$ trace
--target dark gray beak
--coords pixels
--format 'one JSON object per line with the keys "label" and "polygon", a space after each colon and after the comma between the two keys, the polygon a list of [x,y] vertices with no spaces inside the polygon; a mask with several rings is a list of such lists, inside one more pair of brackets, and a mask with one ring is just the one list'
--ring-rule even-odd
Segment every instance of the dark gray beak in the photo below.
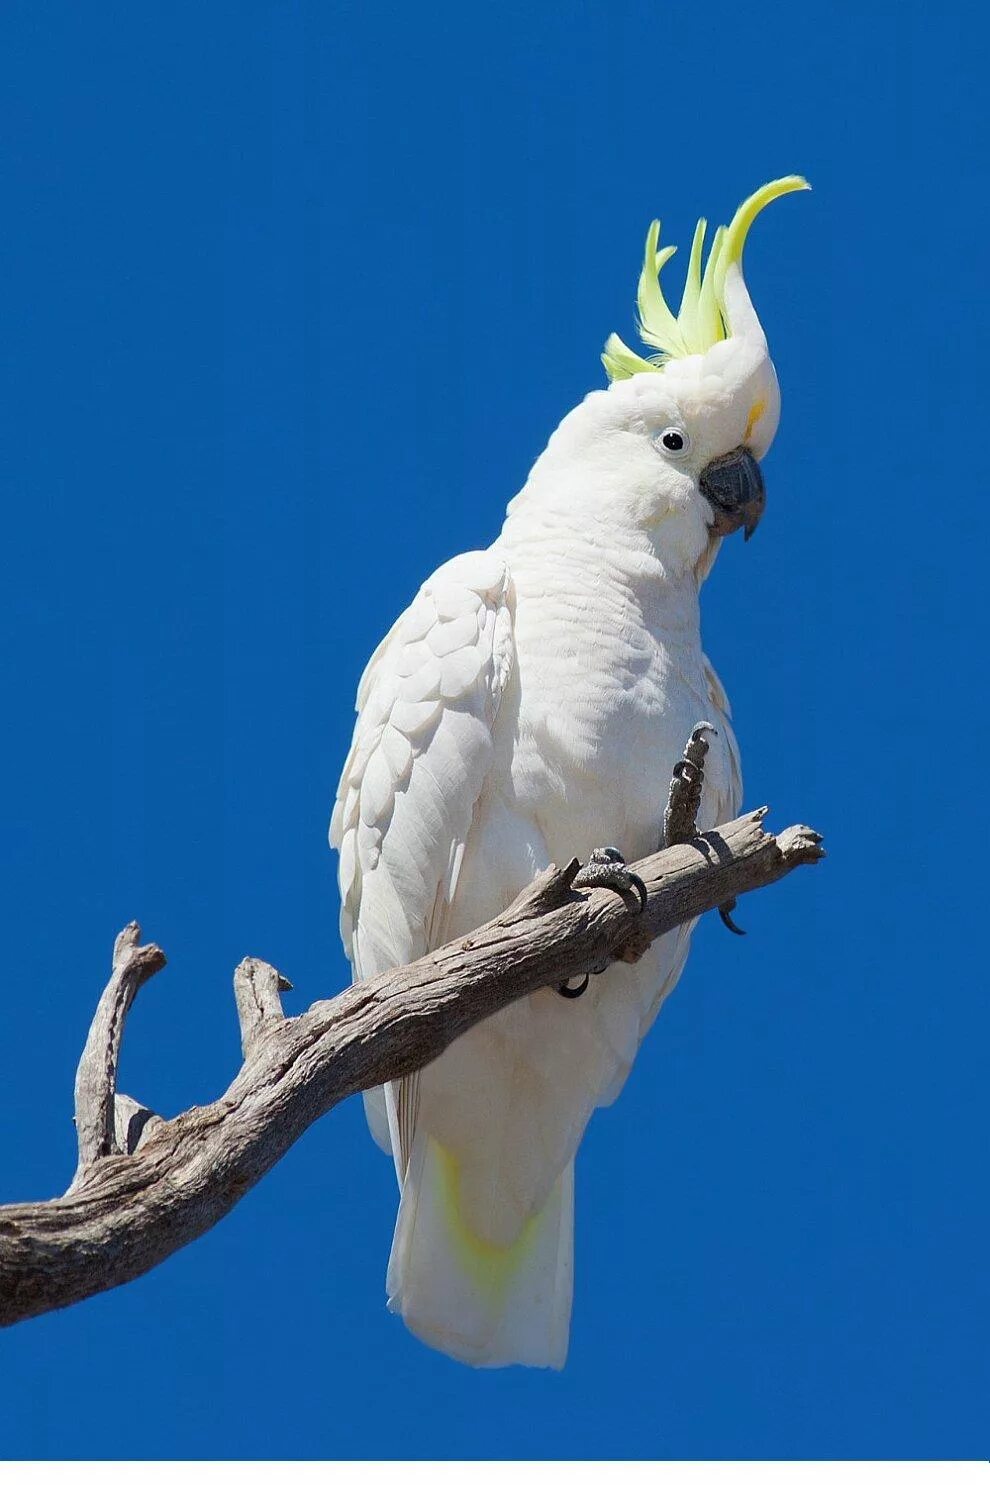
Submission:
{"label": "dark gray beak", "polygon": [[739,446],[731,452],[712,461],[705,467],[700,478],[700,489],[713,508],[715,518],[711,528],[714,534],[721,536],[730,534],[742,527],[747,541],[755,530],[763,513],[766,502],[765,487],[758,462],[747,447]]}

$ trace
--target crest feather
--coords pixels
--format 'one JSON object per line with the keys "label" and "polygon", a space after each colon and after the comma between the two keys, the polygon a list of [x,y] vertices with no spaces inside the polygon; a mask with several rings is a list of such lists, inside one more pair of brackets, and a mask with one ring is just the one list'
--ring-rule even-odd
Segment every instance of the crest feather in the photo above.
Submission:
{"label": "crest feather", "polygon": [[615,333],[609,337],[601,357],[610,380],[625,379],[643,371],[659,371],[667,360],[701,354],[731,334],[724,298],[725,277],[730,264],[741,264],[746,237],[756,216],[772,201],[795,190],[811,189],[801,176],[792,175],[767,183],[740,205],[728,227],[720,226],[715,232],[703,271],[702,267],[707,221],[699,220],[693,239],[679,311],[675,317],[665,300],[659,279],[660,271],[677,250],[672,246],[660,249],[660,221],[654,219],[648,230],[637,293],[638,331],[643,342],[655,352],[648,359],[631,350]]}

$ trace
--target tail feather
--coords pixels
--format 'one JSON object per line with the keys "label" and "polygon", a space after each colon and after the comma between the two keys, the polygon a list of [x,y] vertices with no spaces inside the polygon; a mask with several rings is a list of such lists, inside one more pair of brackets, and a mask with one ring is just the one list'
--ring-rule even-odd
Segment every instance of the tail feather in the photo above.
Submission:
{"label": "tail feather", "polygon": [[503,1246],[477,1236],[465,1220],[460,1199],[460,1172],[456,1158],[422,1129],[416,1138],[404,1180],[387,1276],[389,1310],[400,1313],[408,1326],[423,1342],[474,1366],[494,1367],[515,1364],[561,1368],[566,1360],[573,1285],[573,1162],[557,1178],[542,1209],[528,1218],[515,1240]]}

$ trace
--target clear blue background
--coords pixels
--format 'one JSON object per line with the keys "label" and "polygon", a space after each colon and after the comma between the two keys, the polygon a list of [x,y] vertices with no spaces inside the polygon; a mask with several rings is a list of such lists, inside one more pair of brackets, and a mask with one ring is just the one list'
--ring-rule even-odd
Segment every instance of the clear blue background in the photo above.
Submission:
{"label": "clear blue background", "polygon": [[745,941],[705,920],[682,985],[660,1019],[616,1108],[595,1118],[578,1159],[577,1285],[571,1356],[565,1373],[474,1373],[424,1349],[383,1308],[395,1183],[353,1100],[320,1123],[220,1227],[133,1285],[0,1335],[0,1452],[17,1456],[987,1456],[988,1290],[985,723],[986,344],[985,85],[976,5],[593,3],[65,3],[7,0],[0,12],[0,381],[3,994],[0,998],[0,1196],[37,1199],[62,1190],[73,1170],[72,1074],[118,927],[135,915],[171,959],[132,1013],[122,1085],[166,1114],[218,1095],[239,1061],[230,971],[245,952],[267,957],[295,980],[294,1009],[345,984],[326,825],[363,660],[432,567],[488,540],[558,418],[603,378],[597,355],[608,331],[629,332],[643,230],[655,212],[685,249],[697,213],[722,219],[764,179],[800,170],[816,189],[775,205],[756,227],[746,261],[784,387],[784,422],[767,466],[769,512],[756,542],[728,544],[704,593],[705,640],[734,700],[750,802],[826,832],[829,862],[741,905]]}

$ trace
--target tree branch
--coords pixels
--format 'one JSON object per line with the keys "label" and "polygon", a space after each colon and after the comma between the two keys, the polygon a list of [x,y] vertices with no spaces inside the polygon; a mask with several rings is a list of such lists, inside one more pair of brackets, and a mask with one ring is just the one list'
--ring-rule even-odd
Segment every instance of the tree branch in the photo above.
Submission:
{"label": "tree branch", "polygon": [[343,1098],[424,1067],[471,1026],[526,994],[581,974],[605,960],[636,961],[655,938],[738,895],[767,885],[823,855],[820,835],[796,825],[775,837],[762,829],[762,809],[634,865],[647,890],[647,908],[637,917],[607,888],[578,893],[572,886],[578,863],[546,870],[499,918],[412,964],[353,986],[295,1018],[283,1019],[279,995],[289,982],[258,960],[244,960],[234,979],[246,1064],[219,1100],[164,1121],[116,1092],[116,1070],[124,1018],[141,984],[166,962],[156,945],[140,946],[137,924],[118,937],[111,980],[100,1000],[76,1079],[81,1166],[67,1195],[51,1201],[0,1206],[0,1325],[63,1307],[137,1277],[213,1226],[271,1168],[308,1126]]}
{"label": "tree branch", "polygon": [[115,1114],[117,1069],[125,1019],[139,990],[166,962],[164,953],[155,945],[140,946],[140,926],[132,921],[116,938],[113,953],[113,972],[98,1004],[77,1071],[75,1086],[75,1118],[78,1146],[78,1166],[71,1190],[76,1188],[93,1162],[127,1147],[118,1144]]}
{"label": "tree branch", "polygon": [[260,1042],[272,1028],[285,1021],[280,995],[293,988],[292,983],[263,961],[249,957],[241,961],[234,973],[234,994],[241,1030],[242,1053],[246,1061],[252,1056]]}

